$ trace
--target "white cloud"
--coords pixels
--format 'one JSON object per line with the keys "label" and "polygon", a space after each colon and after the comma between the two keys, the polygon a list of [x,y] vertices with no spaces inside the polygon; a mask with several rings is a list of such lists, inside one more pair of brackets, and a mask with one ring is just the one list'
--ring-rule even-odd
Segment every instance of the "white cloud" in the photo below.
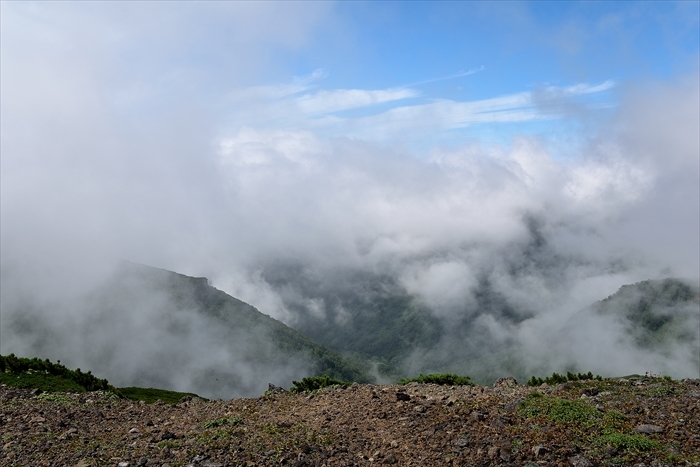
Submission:
{"label": "white cloud", "polygon": [[[528,122],[559,119],[563,116],[551,105],[542,105],[544,94],[549,102],[556,96],[557,101],[564,102],[577,96],[590,95],[606,91],[615,86],[613,80],[596,85],[581,83],[563,88],[550,86],[538,91],[537,96],[530,92],[523,92],[475,101],[462,102],[445,99],[439,99],[412,105],[402,105],[400,101],[421,97],[416,89],[402,88],[376,90],[344,89],[311,91],[309,84],[294,84],[247,88],[232,92],[236,102],[244,105],[234,108],[231,124],[258,127],[274,124],[289,128],[310,129],[328,136],[346,136],[391,144],[397,141],[419,139],[428,135],[482,123]],[[363,116],[338,116],[337,111],[367,108]],[[378,104],[392,104],[391,108],[367,115]]]}
{"label": "white cloud", "polygon": [[370,106],[382,103],[410,98],[418,96],[418,92],[411,89],[364,90],[352,90],[341,89],[332,91],[322,91],[312,94],[307,94],[296,99],[296,101],[303,113],[311,115],[332,113],[338,111]]}

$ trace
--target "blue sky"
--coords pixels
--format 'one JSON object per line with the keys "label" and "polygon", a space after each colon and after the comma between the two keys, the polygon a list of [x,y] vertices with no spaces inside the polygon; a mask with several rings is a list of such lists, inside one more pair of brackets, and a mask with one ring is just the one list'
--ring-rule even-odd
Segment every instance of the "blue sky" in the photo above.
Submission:
{"label": "blue sky", "polygon": [[[39,37],[49,31],[64,39],[63,45],[32,42],[36,53],[42,47],[102,67],[106,95],[132,98],[129,110],[137,119],[140,112],[156,111],[182,99],[220,113],[216,119],[250,120],[250,112],[238,104],[226,109],[225,96],[263,88],[270,92],[247,103],[268,106],[274,115],[256,113],[255,125],[268,125],[294,109],[299,113],[286,116],[285,125],[321,128],[327,135],[366,138],[387,144],[408,143],[420,153],[442,140],[454,145],[471,138],[488,137],[504,142],[515,134],[563,131],[562,120],[576,118],[536,107],[529,96],[536,91],[560,105],[572,104],[599,113],[617,105],[621,85],[668,78],[698,69],[698,3],[694,2],[382,2],[297,3],[286,6],[225,3],[166,3],[159,2],[86,4],[67,2],[60,5],[5,3],[6,52],[29,44],[13,38],[12,24],[28,23],[21,34],[26,40],[34,29]],[[312,98],[318,106],[293,109],[299,101],[309,103]],[[393,122],[390,131],[379,122],[383,114]],[[426,131],[416,133],[416,118]]]}
{"label": "blue sky", "polygon": [[[462,140],[476,137],[505,140],[520,132],[533,133],[562,131],[562,117],[533,109],[531,102],[496,103],[488,101],[550,88],[550,97],[601,112],[617,104],[619,84],[666,78],[696,69],[698,53],[698,9],[696,3],[640,2],[572,2],[550,3],[499,2],[493,3],[463,2],[362,3],[344,2],[333,6],[327,20],[297,53],[284,53],[280,61],[288,66],[258,79],[270,87],[289,82],[289,74],[302,79],[318,74],[318,79],[308,80],[308,86],[293,96],[333,98],[333,91],[357,90],[356,107],[317,113],[312,118],[317,120],[325,116],[353,119],[382,114],[392,109],[412,110],[430,132],[409,137],[406,132],[363,135],[385,142],[410,141],[419,152],[441,140],[454,144]],[[453,109],[455,105],[474,101],[482,103],[479,112],[498,111],[524,109],[511,115],[500,113],[489,118],[469,118],[467,109]],[[387,91],[405,91],[383,96],[387,101],[372,105],[363,105],[358,91]],[[342,127],[334,135],[362,136],[357,127],[350,131]],[[440,117],[455,111],[463,115],[440,122]],[[579,86],[596,92],[566,92]],[[416,131],[410,121],[405,121],[408,133]],[[419,106],[436,107],[439,100],[443,108],[423,109]],[[377,118],[368,124],[376,130]]]}

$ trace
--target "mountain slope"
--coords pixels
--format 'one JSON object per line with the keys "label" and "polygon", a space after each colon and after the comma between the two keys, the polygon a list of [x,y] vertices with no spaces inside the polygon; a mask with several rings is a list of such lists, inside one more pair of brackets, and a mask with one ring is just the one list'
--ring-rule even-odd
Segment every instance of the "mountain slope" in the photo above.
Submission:
{"label": "mountain slope", "polygon": [[74,367],[87,368],[106,377],[116,386],[156,387],[200,394],[209,398],[228,398],[236,396],[256,396],[262,394],[270,383],[287,387],[292,380],[315,374],[326,373],[336,378],[365,382],[370,379],[362,365],[348,360],[259,311],[253,307],[208,285],[207,279],[191,277],[160,269],[124,262],[116,271],[88,295],[71,301],[52,304],[53,310],[28,308],[4,315],[3,326],[13,340],[2,344],[8,353],[39,355]]}

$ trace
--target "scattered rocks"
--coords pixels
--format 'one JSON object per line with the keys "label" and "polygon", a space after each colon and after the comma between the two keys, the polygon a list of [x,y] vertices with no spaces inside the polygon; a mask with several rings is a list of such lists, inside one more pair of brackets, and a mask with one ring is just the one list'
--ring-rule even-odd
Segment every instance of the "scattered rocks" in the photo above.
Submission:
{"label": "scattered rocks", "polygon": [[[700,403],[688,393],[699,390],[697,385],[675,382],[673,390],[665,391],[666,382],[650,379],[644,387],[611,383],[578,383],[554,392],[538,388],[539,397],[563,399],[588,406],[600,405],[602,414],[616,410],[636,433],[651,435],[660,447],[645,452],[584,443],[555,421],[523,415],[520,406],[531,400],[532,387],[517,386],[507,377],[491,387],[449,387],[414,384],[402,386],[355,385],[347,390],[326,390],[307,395],[279,391],[267,392],[264,398],[206,402],[189,398],[178,404],[145,404],[109,399],[100,394],[81,395],[61,394],[59,402],[21,396],[28,393],[0,387],[0,425],[3,435],[0,466],[43,465],[149,467],[189,466],[200,467],[294,465],[298,466],[427,465],[451,465],[585,467],[615,464],[614,458],[625,457],[625,465],[662,466],[654,461],[673,454],[680,465],[700,450],[700,429],[694,422],[700,414]],[[596,393],[593,384],[606,390]],[[593,401],[578,400],[584,395]]]}

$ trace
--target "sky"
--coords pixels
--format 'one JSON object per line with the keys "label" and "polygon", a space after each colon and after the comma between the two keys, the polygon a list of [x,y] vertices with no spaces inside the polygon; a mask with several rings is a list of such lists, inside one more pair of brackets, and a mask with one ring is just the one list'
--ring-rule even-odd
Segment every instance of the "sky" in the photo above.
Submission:
{"label": "sky", "polygon": [[[632,282],[675,275],[696,282],[700,274],[699,87],[700,3],[691,2],[27,2],[0,2],[0,257],[3,315],[12,313],[19,297],[34,295],[47,303],[81,293],[122,259],[209,278],[212,284],[291,324],[295,322],[282,293],[266,280],[265,270],[278,262],[296,262],[316,271],[348,269],[390,273],[411,292],[421,295],[442,317],[451,313],[453,302],[466,301],[478,275],[486,273],[516,300],[543,300],[544,316],[567,314]],[[556,287],[544,271],[508,280],[498,272],[533,235],[532,218],[556,258],[569,257]]]}

